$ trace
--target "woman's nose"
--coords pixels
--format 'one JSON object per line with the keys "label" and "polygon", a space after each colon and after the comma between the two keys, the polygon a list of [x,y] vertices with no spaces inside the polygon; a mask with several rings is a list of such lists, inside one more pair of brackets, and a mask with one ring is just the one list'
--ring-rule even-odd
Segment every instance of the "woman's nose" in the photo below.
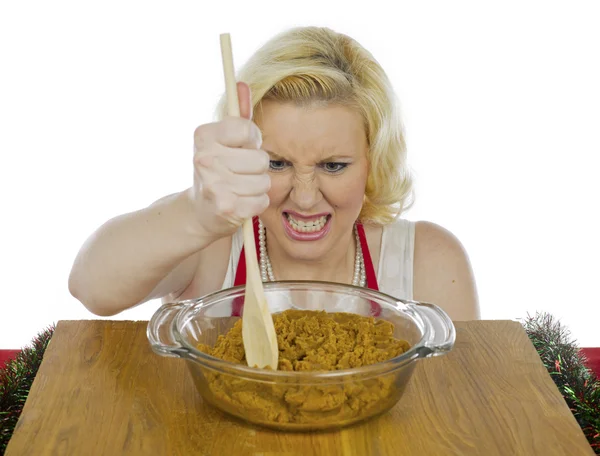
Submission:
{"label": "woman's nose", "polygon": [[297,205],[299,209],[308,210],[312,208],[321,201],[322,195],[320,191],[318,181],[315,175],[311,173],[310,175],[299,175],[295,176],[292,189],[290,195],[291,200]]}

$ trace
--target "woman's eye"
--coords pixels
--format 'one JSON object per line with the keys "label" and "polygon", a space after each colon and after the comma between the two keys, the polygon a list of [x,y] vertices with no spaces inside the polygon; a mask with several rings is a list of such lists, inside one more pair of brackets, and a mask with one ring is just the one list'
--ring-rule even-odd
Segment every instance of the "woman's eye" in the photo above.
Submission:
{"label": "woman's eye", "polygon": [[323,163],[323,167],[327,172],[332,173],[336,173],[341,171],[347,167],[348,163],[327,162],[329,163]]}
{"label": "woman's eye", "polygon": [[270,169],[274,171],[279,171],[284,170],[287,164],[285,161],[281,160],[270,160]]}

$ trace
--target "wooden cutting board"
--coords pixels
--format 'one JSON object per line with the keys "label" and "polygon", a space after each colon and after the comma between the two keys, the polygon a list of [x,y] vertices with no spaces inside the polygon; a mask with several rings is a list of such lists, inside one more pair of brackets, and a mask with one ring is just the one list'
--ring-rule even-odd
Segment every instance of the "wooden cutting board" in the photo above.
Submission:
{"label": "wooden cutting board", "polygon": [[146,336],[146,322],[86,321],[59,321],[7,450],[6,455],[225,455],[440,455],[530,456],[539,455],[593,455],[591,448],[520,324],[509,321],[458,322],[456,347],[449,355],[419,361],[404,397],[390,412],[364,424],[333,432],[295,434],[265,430],[234,420],[205,404],[196,391],[183,360],[158,356],[151,351]]}

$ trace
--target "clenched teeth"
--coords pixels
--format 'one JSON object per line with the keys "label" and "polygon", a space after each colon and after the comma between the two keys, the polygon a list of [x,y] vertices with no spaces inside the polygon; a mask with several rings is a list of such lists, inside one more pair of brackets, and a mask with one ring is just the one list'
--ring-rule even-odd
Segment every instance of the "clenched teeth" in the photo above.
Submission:
{"label": "clenched teeth", "polygon": [[323,216],[317,219],[306,222],[294,219],[290,214],[286,214],[287,219],[290,224],[295,231],[302,232],[316,232],[322,230],[327,221],[327,216]]}

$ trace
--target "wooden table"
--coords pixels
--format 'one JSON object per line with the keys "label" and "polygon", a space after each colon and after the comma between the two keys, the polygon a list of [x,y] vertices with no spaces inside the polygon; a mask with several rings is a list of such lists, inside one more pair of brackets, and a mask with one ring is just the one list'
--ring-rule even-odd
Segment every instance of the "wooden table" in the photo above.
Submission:
{"label": "wooden table", "polygon": [[7,451],[6,456],[27,455],[276,455],[461,455],[510,456],[593,455],[592,450],[521,326],[517,322],[501,321],[458,322],[456,348],[448,355],[419,361],[404,397],[390,412],[364,424],[334,432],[297,434],[263,430],[231,419],[204,403],[196,391],[183,360],[158,356],[151,351],[145,333],[147,322],[97,321],[60,321],[56,328]]}

